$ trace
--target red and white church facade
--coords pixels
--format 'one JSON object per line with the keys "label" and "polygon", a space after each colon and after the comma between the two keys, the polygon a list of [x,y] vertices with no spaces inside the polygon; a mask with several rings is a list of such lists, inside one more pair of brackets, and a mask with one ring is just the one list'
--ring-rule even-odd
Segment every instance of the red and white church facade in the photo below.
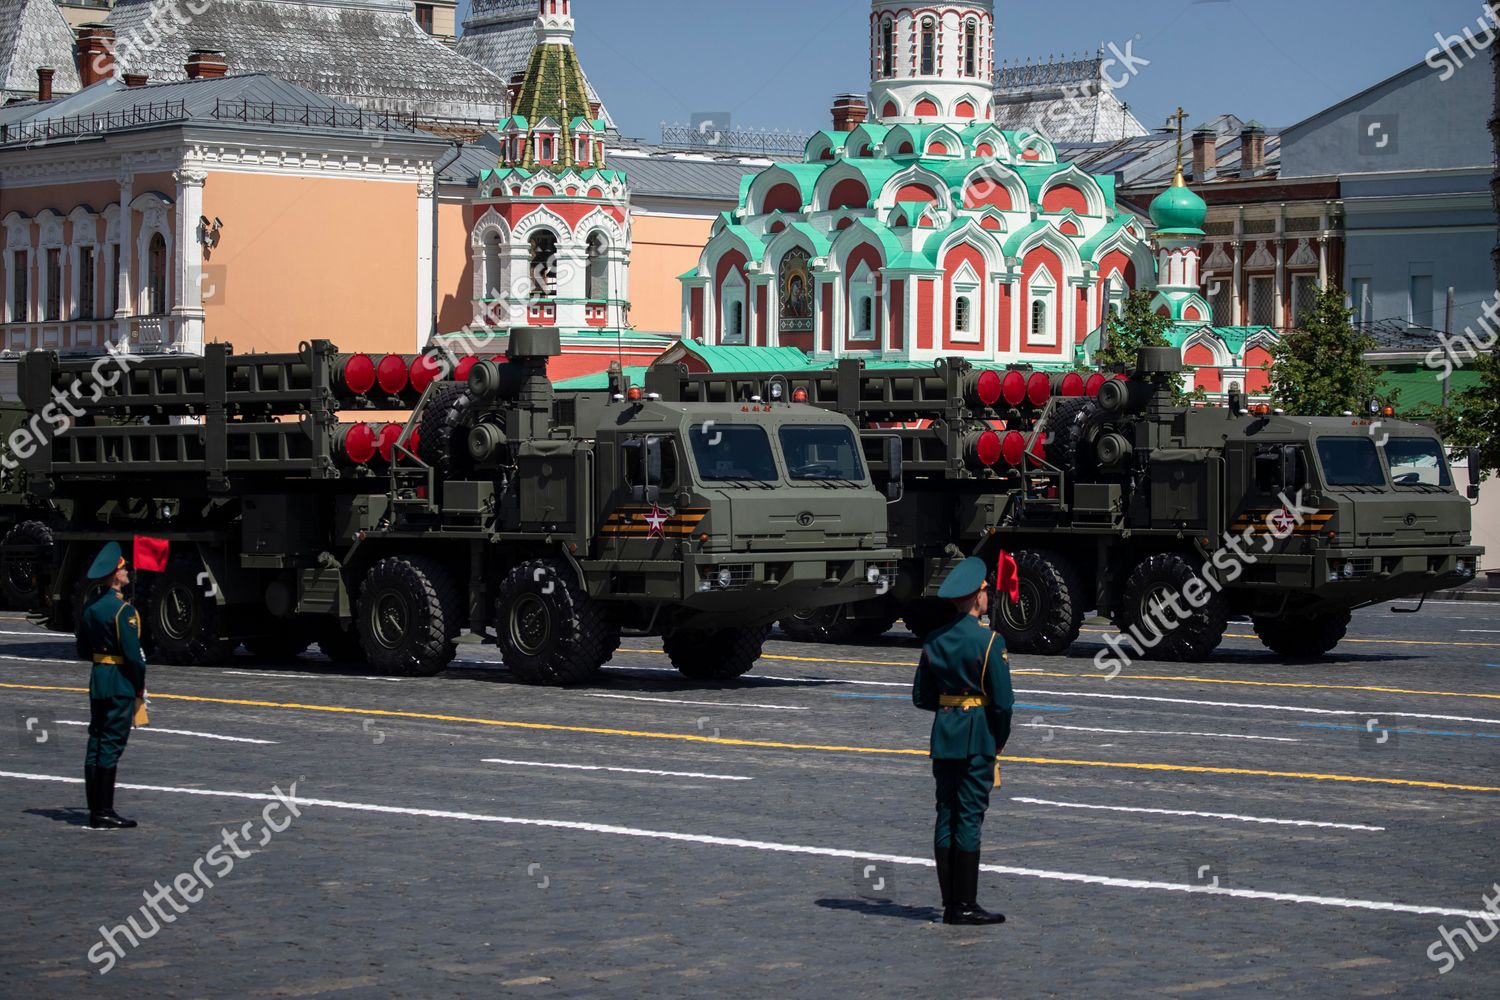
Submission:
{"label": "red and white church facade", "polygon": [[917,362],[957,354],[985,361],[1072,365],[1085,338],[1100,326],[1105,310],[1155,274],[1147,227],[1134,215],[1116,212],[1112,178],[1095,177],[1058,160],[1053,144],[1039,133],[1002,131],[988,120],[993,114],[994,20],[990,1],[923,6],[875,0],[871,14],[872,78],[869,100],[843,96],[835,108],[835,128],[811,137],[802,163],[771,166],[747,181],[738,209],[721,217],[695,269],[682,277],[685,335],[707,344],[799,347],[816,360],[849,357]]}

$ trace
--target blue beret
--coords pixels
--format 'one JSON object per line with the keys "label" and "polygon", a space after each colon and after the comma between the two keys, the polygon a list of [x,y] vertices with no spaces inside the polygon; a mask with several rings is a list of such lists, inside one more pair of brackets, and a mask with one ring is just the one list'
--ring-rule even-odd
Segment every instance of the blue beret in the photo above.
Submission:
{"label": "blue beret", "polygon": [[985,584],[989,574],[988,563],[977,557],[971,557],[962,562],[948,575],[939,592],[938,597],[951,600],[965,598],[977,593]]}
{"label": "blue beret", "polygon": [[124,561],[121,546],[115,542],[109,542],[103,548],[90,566],[86,575],[88,579],[95,580],[110,577],[122,566]]}

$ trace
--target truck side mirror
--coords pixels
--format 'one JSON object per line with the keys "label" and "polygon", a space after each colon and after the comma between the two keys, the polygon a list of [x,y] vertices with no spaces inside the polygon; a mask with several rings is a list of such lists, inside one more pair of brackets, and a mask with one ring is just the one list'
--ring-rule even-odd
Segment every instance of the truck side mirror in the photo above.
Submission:
{"label": "truck side mirror", "polygon": [[1479,499],[1483,471],[1480,464],[1481,460],[1481,453],[1479,448],[1475,447],[1468,450],[1468,462],[1469,484],[1467,492],[1468,499],[1475,500]]}
{"label": "truck side mirror", "polygon": [[904,454],[901,438],[894,436],[884,438],[884,456],[888,471],[888,480],[886,488],[886,494],[889,501],[894,502],[899,501],[904,495]]}
{"label": "truck side mirror", "polygon": [[1280,450],[1280,479],[1282,487],[1289,490],[1298,486],[1298,448],[1293,445],[1283,445]]}

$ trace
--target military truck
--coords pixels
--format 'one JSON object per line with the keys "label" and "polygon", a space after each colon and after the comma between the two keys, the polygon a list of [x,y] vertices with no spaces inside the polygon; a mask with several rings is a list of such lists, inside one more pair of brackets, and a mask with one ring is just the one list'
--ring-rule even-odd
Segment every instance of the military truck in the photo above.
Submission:
{"label": "military truck", "polygon": [[[506,356],[449,366],[439,355],[371,357],[315,341],[288,355],[236,355],[225,345],[209,345],[204,357],[131,358],[105,380],[95,366],[33,351],[20,364],[21,399],[33,412],[66,394],[83,415],[41,441],[23,462],[33,497],[72,505],[56,539],[47,588],[49,625],[69,630],[89,587],[80,574],[103,541],[167,540],[171,557],[163,572],[136,572],[146,647],[162,662],[186,664],[220,663],[242,644],[262,656],[291,657],[315,642],[334,660],[361,660],[389,674],[433,675],[449,664],[464,630],[498,644],[508,667],[525,681],[542,684],[584,683],[612,657],[623,635],[661,635],[673,666],[692,679],[726,679],[743,674],[757,661],[771,621],[793,610],[872,597],[887,588],[899,553],[886,545],[887,499],[874,489],[852,423],[841,415],[803,404],[670,404],[629,389],[555,398],[546,364],[561,348],[557,330],[515,330]],[[352,417],[394,412],[402,419],[381,423]]]}
{"label": "military truck", "polygon": [[30,610],[42,599],[42,582],[52,543],[52,530],[61,522],[61,514],[56,506],[32,496],[27,489],[27,477],[18,460],[3,447],[25,425],[28,414],[18,401],[0,399],[0,607],[11,610]]}
{"label": "military truck", "polygon": [[[831,642],[887,631],[900,615],[919,636],[952,616],[946,604],[932,599],[949,568],[971,554],[996,562],[1002,549],[1017,560],[1020,600],[999,602],[996,625],[1016,650],[1055,655],[1075,643],[1087,612],[1096,611],[1143,640],[1129,654],[1168,660],[1201,660],[1220,644],[1231,615],[1249,616],[1265,646],[1289,658],[1325,655],[1344,637],[1353,609],[1459,585],[1473,579],[1482,550],[1472,545],[1470,503],[1456,491],[1442,448],[1430,430],[1383,413],[1347,418],[1295,418],[1233,398],[1227,408],[1175,406],[1170,383],[1182,364],[1174,349],[1147,349],[1134,373],[1044,373],[1021,366],[988,370],[958,358],[927,366],[870,369],[852,359],[825,370],[692,375],[681,365],[660,365],[647,372],[645,385],[665,398],[694,404],[780,394],[848,416],[858,425],[877,480],[892,483],[902,497],[891,509],[891,538],[902,550],[901,566],[891,590],[875,599],[839,607],[806,609],[780,622],[793,637]],[[1187,588],[1198,597],[1198,579],[1208,587],[1205,601],[1164,629],[1159,623],[1169,602]],[[892,453],[902,456],[895,469],[881,458]]]}

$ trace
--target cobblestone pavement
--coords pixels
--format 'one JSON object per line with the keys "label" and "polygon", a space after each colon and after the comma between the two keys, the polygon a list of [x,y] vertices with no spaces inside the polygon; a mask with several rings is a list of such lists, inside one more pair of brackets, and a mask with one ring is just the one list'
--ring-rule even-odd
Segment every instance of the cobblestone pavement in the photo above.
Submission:
{"label": "cobblestone pavement", "polygon": [[[1015,657],[1018,725],[986,828],[981,901],[1009,915],[1004,927],[971,929],[935,925],[936,882],[929,863],[931,782],[923,750],[929,718],[908,703],[916,643],[903,631],[835,648],[773,641],[757,670],[736,684],[694,685],[669,670],[655,640],[632,640],[590,689],[548,690],[514,684],[489,647],[463,646],[457,666],[439,679],[393,680],[336,673],[316,656],[267,666],[245,658],[224,669],[152,668],[153,728],[137,732],[123,761],[118,805],[142,827],[113,835],[87,831],[81,808],[86,666],[70,661],[71,642],[12,617],[0,621],[0,886],[9,914],[0,944],[0,992],[9,997],[777,996],[1131,997],[1494,996],[1500,950],[1481,914],[1500,879],[1500,628],[1489,606],[1429,603],[1419,616],[1364,611],[1335,659],[1278,664],[1240,623],[1208,664],[1139,664],[1109,681],[1092,664],[1104,633],[1092,626],[1069,657]],[[160,920],[142,900],[168,888]]]}

